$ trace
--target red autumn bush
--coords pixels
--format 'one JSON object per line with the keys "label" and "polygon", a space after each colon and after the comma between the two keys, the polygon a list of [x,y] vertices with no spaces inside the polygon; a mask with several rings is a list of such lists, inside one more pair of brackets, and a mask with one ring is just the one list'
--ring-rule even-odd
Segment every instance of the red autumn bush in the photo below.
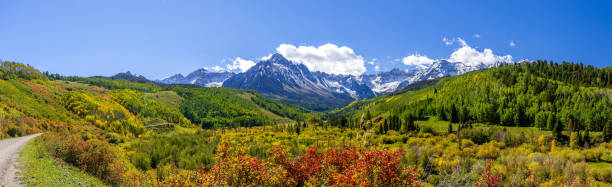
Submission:
{"label": "red autumn bush", "polygon": [[392,185],[413,186],[419,186],[418,175],[414,168],[400,168],[399,163],[401,157],[402,151],[379,150],[375,149],[371,151],[358,150],[353,147],[344,147],[333,149],[329,149],[325,152],[318,152],[318,147],[311,147],[299,157],[291,159],[287,155],[288,151],[280,147],[275,147],[270,153],[274,162],[284,167],[287,171],[289,178],[289,182],[296,186],[310,185],[353,186],[357,185],[366,186]]}
{"label": "red autumn bush", "polygon": [[117,167],[117,160],[114,155],[114,151],[106,144],[98,140],[92,140],[86,141],[79,135],[62,136],[57,133],[47,133],[42,136],[42,140],[51,154],[56,157],[68,163],[78,167],[83,171],[97,177],[110,184],[120,184],[122,171],[121,167]]}
{"label": "red autumn bush", "polygon": [[495,187],[502,186],[501,182],[500,184],[501,179],[502,179],[500,175],[495,173],[494,169],[492,167],[492,160],[488,160],[487,163],[487,165],[484,171],[480,176],[479,181],[476,185],[477,186]]}
{"label": "red autumn bush", "polygon": [[238,148],[224,141],[219,144],[217,155],[219,160],[208,170],[201,168],[197,171],[185,171],[170,177],[161,183],[165,185],[172,186],[296,186],[420,186],[419,178],[421,172],[412,167],[407,168],[401,167],[399,163],[402,154],[402,150],[394,151],[374,149],[370,151],[360,150],[353,147],[332,148],[325,151],[319,151],[317,147],[311,147],[304,153],[296,157],[292,156],[287,149],[279,146],[271,148],[268,152],[268,160],[264,160],[244,154]]}

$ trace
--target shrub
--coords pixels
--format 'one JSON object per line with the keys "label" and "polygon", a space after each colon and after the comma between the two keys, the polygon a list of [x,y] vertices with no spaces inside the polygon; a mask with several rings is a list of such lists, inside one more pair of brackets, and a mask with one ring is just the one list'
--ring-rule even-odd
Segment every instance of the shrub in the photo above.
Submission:
{"label": "shrub", "polygon": [[7,134],[11,137],[15,137],[22,136],[23,134],[22,130],[21,129],[21,128],[14,126],[10,126],[7,131]]}
{"label": "shrub", "polygon": [[92,175],[97,177],[110,184],[121,184],[122,169],[117,165],[114,151],[106,144],[104,142],[91,140],[86,142],[80,135],[76,134],[68,136],[64,136],[57,133],[47,133],[42,136],[47,148],[52,155],[69,163]]}

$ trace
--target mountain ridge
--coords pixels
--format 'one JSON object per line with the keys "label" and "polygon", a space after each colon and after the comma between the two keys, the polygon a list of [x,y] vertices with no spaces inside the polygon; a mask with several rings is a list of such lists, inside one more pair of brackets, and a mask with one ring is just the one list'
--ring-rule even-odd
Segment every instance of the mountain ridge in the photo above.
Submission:
{"label": "mountain ridge", "polygon": [[178,74],[155,82],[167,84],[191,84],[206,87],[225,87],[257,90],[267,97],[282,102],[301,105],[307,108],[317,110],[326,110],[347,104],[354,100],[365,99],[396,91],[420,81],[430,80],[448,76],[458,75],[473,71],[491,68],[507,62],[485,63],[480,63],[476,65],[468,65],[462,62],[451,62],[447,60],[437,60],[427,67],[420,69],[410,69],[404,70],[397,68],[388,71],[375,74],[349,75],[333,74],[317,71],[311,71],[303,64],[291,61],[280,54],[276,53],[254,65],[246,71],[240,73],[226,72],[212,72],[202,68],[195,71],[185,76]]}

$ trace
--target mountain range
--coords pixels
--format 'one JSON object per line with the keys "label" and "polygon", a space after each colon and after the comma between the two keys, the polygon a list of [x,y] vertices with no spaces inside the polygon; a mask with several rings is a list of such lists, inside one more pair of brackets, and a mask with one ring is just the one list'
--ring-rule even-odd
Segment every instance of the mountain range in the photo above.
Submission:
{"label": "mountain range", "polygon": [[456,75],[497,66],[503,62],[489,64],[483,63],[476,65],[470,65],[460,62],[450,62],[446,60],[437,60],[426,68],[406,70],[394,69],[376,74],[365,74],[357,76],[351,75],[338,75],[315,71],[311,71],[303,64],[291,61],[279,54],[274,54],[269,59],[261,61],[246,71],[241,73],[209,71],[205,69],[199,69],[185,76],[178,74],[155,82],[166,84],[192,84],[205,87],[225,87],[256,90],[267,97],[284,103],[295,104],[316,110],[326,110],[343,106],[354,100],[371,98],[378,95],[389,93],[420,81]]}
{"label": "mountain range", "polygon": [[181,74],[177,74],[161,80],[156,81],[165,84],[192,84],[204,87],[220,87],[226,79],[236,74],[232,72],[222,71],[209,71],[205,69],[201,68],[185,76]]}

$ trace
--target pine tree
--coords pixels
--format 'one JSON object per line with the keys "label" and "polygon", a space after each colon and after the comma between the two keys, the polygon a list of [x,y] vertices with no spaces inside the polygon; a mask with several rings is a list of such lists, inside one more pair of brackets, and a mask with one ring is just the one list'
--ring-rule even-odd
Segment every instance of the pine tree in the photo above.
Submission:
{"label": "pine tree", "polygon": [[451,122],[456,123],[458,122],[458,117],[457,110],[454,104],[451,104],[450,111],[450,120]]}
{"label": "pine tree", "polygon": [[297,135],[300,135],[300,127],[299,123],[295,125],[295,131]]}
{"label": "pine tree", "polygon": [[606,125],[604,126],[603,133],[604,142],[610,142],[611,139],[612,141],[612,121],[608,121]]}
{"label": "pine tree", "polygon": [[556,119],[555,121],[555,114],[551,114],[553,113],[549,114],[548,118],[547,119],[547,129],[549,130],[553,130],[555,123]]}
{"label": "pine tree", "polygon": [[450,135],[453,131],[452,123],[449,123],[448,126],[448,132]]}
{"label": "pine tree", "polygon": [[385,119],[383,125],[383,134],[386,134],[389,129],[389,124],[387,119]]}
{"label": "pine tree", "polygon": [[553,133],[554,138],[558,141],[560,141],[562,134],[563,129],[562,125],[559,120],[556,120],[556,122],[554,126]]}
{"label": "pine tree", "polygon": [[467,108],[468,107],[463,106],[461,114],[461,119],[459,120],[463,123],[467,122],[469,119],[469,112]]}
{"label": "pine tree", "polygon": [[582,138],[584,142],[584,147],[588,149],[589,147],[590,149],[590,144],[591,142],[590,135],[588,127],[586,131],[584,134],[583,138]]}

